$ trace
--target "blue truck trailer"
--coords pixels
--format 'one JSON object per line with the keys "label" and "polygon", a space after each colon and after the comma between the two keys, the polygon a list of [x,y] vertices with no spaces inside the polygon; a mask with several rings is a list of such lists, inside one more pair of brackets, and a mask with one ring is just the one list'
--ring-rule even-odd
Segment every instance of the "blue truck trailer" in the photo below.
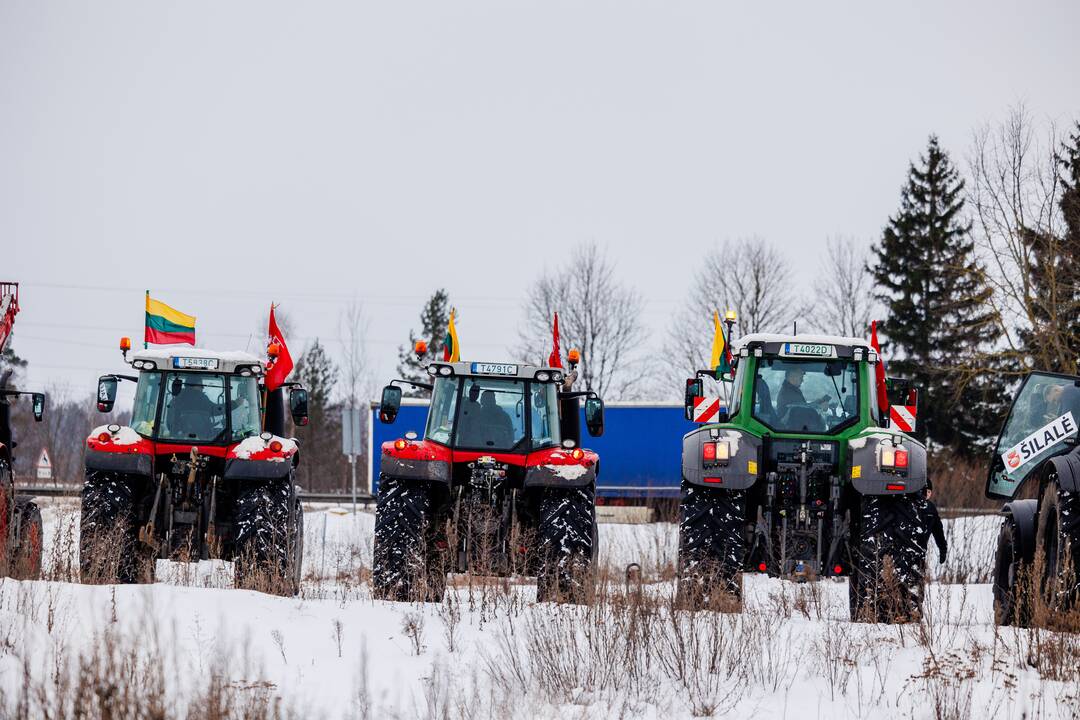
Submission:
{"label": "blue truck trailer", "polygon": [[[584,438],[584,445],[600,454],[600,472],[597,485],[598,502],[635,503],[656,499],[677,497],[680,489],[682,437],[696,426],[685,418],[683,405],[627,402],[606,404],[604,436]],[[372,403],[367,425],[369,442],[367,488],[373,496],[377,490],[379,453],[382,443],[404,437],[405,432],[412,431],[423,437],[428,407],[428,399],[404,399],[395,423],[389,425],[381,423],[377,416],[378,403]]]}

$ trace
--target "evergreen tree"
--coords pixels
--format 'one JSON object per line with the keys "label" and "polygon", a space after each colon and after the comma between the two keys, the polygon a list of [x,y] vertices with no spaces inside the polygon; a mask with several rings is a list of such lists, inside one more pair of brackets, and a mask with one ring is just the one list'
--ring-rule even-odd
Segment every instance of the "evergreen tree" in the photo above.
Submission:
{"label": "evergreen tree", "polygon": [[992,292],[975,257],[970,223],[963,220],[963,182],[933,135],[924,156],[909,168],[907,182],[902,191],[899,211],[890,220],[876,249],[872,273],[888,317],[882,329],[892,349],[889,373],[914,379],[923,389],[918,417],[930,440],[969,453],[995,435],[1003,403],[996,385],[984,374],[986,349],[996,336],[996,316],[988,304]]}
{"label": "evergreen tree", "polygon": [[1027,252],[1025,274],[1028,279],[1028,313],[1032,325],[1017,332],[1025,352],[1033,367],[1042,370],[1072,374],[1077,372],[1080,352],[1080,124],[1076,131],[1061,147],[1054,159],[1060,173],[1057,179],[1061,193],[1059,205],[1065,230],[1060,234],[1050,230],[1040,230],[1025,226],[1019,228],[1019,238]]}
{"label": "evergreen tree", "polygon": [[[430,379],[424,368],[424,364],[433,360],[442,360],[450,309],[449,297],[445,289],[437,289],[425,304],[420,316],[421,328],[419,334],[410,329],[408,347],[399,347],[399,357],[398,374],[403,379],[429,383]],[[417,359],[414,349],[415,343],[420,340],[427,342],[427,354]],[[421,396],[422,391],[406,385],[403,389],[405,396]]]}
{"label": "evergreen tree", "polygon": [[339,408],[333,404],[333,396],[340,372],[317,338],[298,360],[294,371],[296,379],[309,391],[309,425],[296,427],[296,435],[301,444],[301,452],[303,459],[298,468],[298,480],[305,489],[327,491],[342,489],[347,474],[344,470],[346,461],[341,453],[341,422]]}

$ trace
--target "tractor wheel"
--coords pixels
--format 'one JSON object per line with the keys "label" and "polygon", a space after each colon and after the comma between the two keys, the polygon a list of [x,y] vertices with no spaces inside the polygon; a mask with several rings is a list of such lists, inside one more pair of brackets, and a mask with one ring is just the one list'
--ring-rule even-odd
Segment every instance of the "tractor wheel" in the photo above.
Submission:
{"label": "tractor wheel", "polygon": [[906,622],[920,617],[923,594],[925,551],[922,540],[926,534],[926,528],[919,511],[919,503],[924,501],[916,494],[888,496],[861,496],[861,516],[854,541],[852,574],[849,580],[849,605],[852,621],[885,622]]}
{"label": "tractor wheel", "polygon": [[300,568],[302,561],[302,540],[298,540],[298,529],[302,535],[303,520],[290,475],[282,479],[255,484],[242,488],[236,498],[234,510],[234,524],[236,528],[235,581],[236,587],[261,591],[284,596],[296,596],[300,589]]}
{"label": "tractor wheel", "polygon": [[1043,558],[1043,574],[1040,586],[1043,601],[1048,612],[1048,619],[1075,609],[1078,595],[1078,579],[1080,544],[1080,493],[1062,490],[1052,476],[1043,493],[1039,511],[1036,538],[1036,558]]}
{"label": "tractor wheel", "polygon": [[13,517],[15,523],[14,542],[11,555],[8,559],[7,575],[17,580],[36,580],[41,578],[43,529],[41,512],[37,505],[28,498],[17,498],[15,502],[15,512]]}
{"label": "tractor wheel", "polygon": [[1030,605],[1029,588],[1024,585],[1030,582],[1030,566],[1020,555],[1019,530],[1014,519],[1010,517],[1005,517],[1000,528],[996,546],[993,586],[994,608],[995,622],[999,625],[1014,625],[1025,628],[1030,622]]}
{"label": "tractor wheel", "polygon": [[104,473],[90,473],[87,478],[81,493],[80,548],[80,574],[82,583],[115,583],[128,584],[154,581],[154,558],[142,548],[138,538],[139,521],[135,495],[135,482],[122,476]]}
{"label": "tractor wheel", "polygon": [[377,499],[374,535],[372,585],[373,596],[377,599],[405,602],[440,602],[445,592],[446,582],[446,570],[443,553],[437,551],[434,544],[435,531],[434,522],[434,492],[430,483],[383,478],[380,483]]}
{"label": "tractor wheel", "polygon": [[585,603],[591,590],[591,570],[596,548],[595,489],[591,487],[549,488],[541,491],[537,532],[539,566],[537,570],[537,601]]}
{"label": "tractor wheel", "polygon": [[740,609],[742,600],[742,573],[747,551],[744,529],[746,510],[746,491],[703,487],[684,482],[682,486],[678,559],[678,579],[677,600],[680,605],[688,608],[715,607],[723,609]]}

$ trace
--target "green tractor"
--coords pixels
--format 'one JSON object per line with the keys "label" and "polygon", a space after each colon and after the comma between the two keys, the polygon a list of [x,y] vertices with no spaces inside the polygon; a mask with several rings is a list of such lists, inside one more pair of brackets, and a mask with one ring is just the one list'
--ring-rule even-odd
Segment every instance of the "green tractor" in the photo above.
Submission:
{"label": "green tractor", "polygon": [[[723,607],[741,603],[744,571],[801,581],[848,576],[851,618],[877,622],[916,618],[921,608],[927,523],[923,520],[928,482],[925,446],[906,433],[891,427],[887,409],[880,407],[875,368],[880,359],[870,343],[862,339],[829,336],[749,334],[733,344],[733,371],[722,376],[728,401],[712,422],[690,432],[683,437],[678,586],[679,600],[689,607]],[[713,371],[699,371],[686,386],[686,409],[688,420],[704,405],[702,377],[714,377]],[[918,390],[893,380],[892,395],[903,396],[898,423],[913,420]]]}
{"label": "green tractor", "polygon": [[[1001,625],[1025,625],[1059,619],[1077,607],[1080,548],[1080,455],[1078,425],[1080,418],[1080,377],[1033,371],[1022,382],[1000,434],[988,471],[986,497],[1006,501],[997,545],[993,581],[995,619]],[[1017,499],[1019,495],[1028,495],[1028,499]]]}

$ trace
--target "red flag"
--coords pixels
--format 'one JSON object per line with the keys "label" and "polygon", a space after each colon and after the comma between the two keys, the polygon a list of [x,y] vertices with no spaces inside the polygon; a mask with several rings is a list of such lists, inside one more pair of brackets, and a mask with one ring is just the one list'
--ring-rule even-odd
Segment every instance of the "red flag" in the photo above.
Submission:
{"label": "red flag", "polygon": [[266,376],[266,387],[268,391],[273,391],[281,386],[293,368],[294,364],[282,334],[277,324],[274,312],[274,308],[272,304],[269,318],[268,341],[269,345],[278,345],[278,353],[276,357],[272,357],[268,365]]}
{"label": "red flag", "polygon": [[554,313],[553,334],[553,348],[548,360],[548,367],[562,368],[560,348],[560,343],[557,312]]}
{"label": "red flag", "polygon": [[872,321],[871,342],[872,349],[878,354],[878,361],[875,367],[877,396],[879,411],[887,414],[889,411],[889,404],[886,385],[886,373],[884,365],[884,360],[881,352],[876,330],[877,320]]}

